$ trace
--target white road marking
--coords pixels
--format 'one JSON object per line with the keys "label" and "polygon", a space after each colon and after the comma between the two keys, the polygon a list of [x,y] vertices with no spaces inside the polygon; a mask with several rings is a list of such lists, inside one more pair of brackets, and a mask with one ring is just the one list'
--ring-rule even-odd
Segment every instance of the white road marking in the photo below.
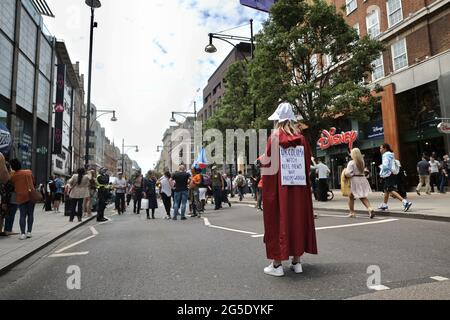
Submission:
{"label": "white road marking", "polygon": [[207,218],[203,218],[204,220],[205,226],[209,226],[208,227],[211,225],[208,219]]}
{"label": "white road marking", "polygon": [[98,223],[98,225],[101,225],[109,223],[113,221],[113,220],[107,217],[104,218],[108,220],[108,221]]}
{"label": "white road marking", "polygon": [[97,230],[92,226],[91,225],[90,229],[93,234],[94,236],[95,234],[95,236],[99,234]]}
{"label": "white road marking", "polygon": [[444,281],[449,281],[450,279],[444,277],[438,276],[433,276],[435,277],[431,277],[431,279],[441,282]]}
{"label": "white road marking", "polygon": [[[372,222],[360,223],[343,225],[331,226],[325,227],[321,227],[315,229],[318,231],[323,230],[336,229],[353,227],[369,225],[385,223],[398,221],[398,219],[387,219],[385,220],[376,221]],[[264,234],[257,234],[252,236],[254,238],[260,238],[264,237]]]}
{"label": "white road marking", "polygon": [[222,227],[211,225],[209,225],[210,228],[214,228],[228,231],[232,231],[233,232],[247,234],[252,235],[256,235],[256,233],[247,231],[240,230],[228,228]]}
{"label": "white road marking", "polygon": [[67,253],[53,254],[48,257],[50,257],[54,258],[63,257],[78,256],[87,255],[90,253],[88,252],[79,252],[77,253]]}
{"label": "white road marking", "polygon": [[74,243],[55,252],[57,254],[61,253],[80,244],[89,240],[97,236],[95,235],[93,235],[81,240]]}
{"label": "white road marking", "polygon": [[371,286],[368,288],[372,290],[379,291],[390,290],[390,288],[386,286],[382,285],[377,285],[375,286]]}
{"label": "white road marking", "polygon": [[371,222],[361,223],[342,225],[334,226],[322,227],[316,228],[317,231],[324,230],[335,229],[352,227],[369,225],[385,223],[398,221],[398,219],[388,219],[384,220],[377,221]]}

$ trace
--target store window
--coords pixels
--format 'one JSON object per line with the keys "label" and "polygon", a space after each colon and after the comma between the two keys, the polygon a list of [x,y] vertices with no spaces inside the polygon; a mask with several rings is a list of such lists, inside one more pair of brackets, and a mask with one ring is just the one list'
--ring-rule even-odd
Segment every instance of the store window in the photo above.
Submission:
{"label": "store window", "polygon": [[407,52],[406,43],[406,39],[402,39],[391,46],[392,51],[393,63],[394,71],[396,71],[403,68],[408,66]]}
{"label": "store window", "polygon": [[387,6],[388,21],[389,27],[391,27],[397,24],[403,20],[402,5],[402,4],[401,0],[388,0],[386,4]]}
{"label": "store window", "polygon": [[15,21],[15,11],[16,1],[14,0],[1,0],[0,3],[0,29],[12,40],[14,39]]}
{"label": "store window", "polygon": [[9,99],[11,95],[12,71],[13,67],[13,46],[9,40],[2,34],[0,32],[0,94],[4,96]]}
{"label": "store window", "polygon": [[379,13],[379,11],[375,10],[374,10],[366,17],[367,31],[368,35],[371,37],[377,37],[380,33]]}
{"label": "store window", "polygon": [[25,121],[18,117],[16,117],[16,131],[14,137],[14,143],[17,148],[17,158],[22,162],[22,168],[27,169],[31,169],[32,147],[32,136],[31,131],[32,133],[31,123],[25,123]]}
{"label": "store window", "polygon": [[439,121],[434,119],[441,117],[441,111],[439,97],[438,85],[436,81],[424,85],[399,94],[397,96],[398,119],[400,132],[404,132],[435,127]]}

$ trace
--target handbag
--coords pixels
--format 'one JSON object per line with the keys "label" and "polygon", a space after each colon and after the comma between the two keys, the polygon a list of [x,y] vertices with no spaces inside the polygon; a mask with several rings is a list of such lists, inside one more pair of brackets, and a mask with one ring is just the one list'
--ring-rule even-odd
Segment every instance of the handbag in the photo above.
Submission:
{"label": "handbag", "polygon": [[350,195],[351,191],[350,192],[351,187],[351,183],[349,178],[347,178],[345,174],[347,170],[343,170],[341,177],[341,188],[342,194],[344,197],[348,197]]}
{"label": "handbag", "polygon": [[30,185],[29,181],[29,177],[27,176],[28,191],[29,195],[30,202],[34,203],[35,204],[43,201],[43,199],[42,194],[35,189],[32,182]]}
{"label": "handbag", "polygon": [[141,209],[146,210],[150,209],[149,208],[149,200],[147,199],[142,199],[141,204]]}

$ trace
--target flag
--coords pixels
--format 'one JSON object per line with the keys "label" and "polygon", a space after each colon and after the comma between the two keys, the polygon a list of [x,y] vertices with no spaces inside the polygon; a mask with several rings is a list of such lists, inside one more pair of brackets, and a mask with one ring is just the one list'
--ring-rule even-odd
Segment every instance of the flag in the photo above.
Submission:
{"label": "flag", "polygon": [[204,148],[202,148],[199,153],[195,161],[194,160],[193,168],[200,169],[205,169],[207,166],[207,162],[206,153]]}

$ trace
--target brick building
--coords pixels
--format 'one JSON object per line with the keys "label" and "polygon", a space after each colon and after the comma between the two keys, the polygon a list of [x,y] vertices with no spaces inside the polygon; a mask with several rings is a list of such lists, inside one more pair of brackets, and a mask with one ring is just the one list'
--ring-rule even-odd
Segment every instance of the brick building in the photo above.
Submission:
{"label": "brick building", "polygon": [[[384,89],[380,110],[372,117],[372,121],[368,124],[351,123],[349,128],[359,130],[362,141],[357,146],[364,150],[367,159],[372,165],[372,170],[376,172],[379,161],[378,146],[384,141],[390,143],[410,175],[410,184],[416,183],[416,165],[422,153],[430,154],[435,151],[439,158],[450,151],[450,138],[437,130],[438,123],[442,121],[435,118],[450,118],[450,0],[327,0],[338,8],[344,8],[343,16],[350,26],[354,27],[361,36],[369,35],[383,42],[385,49],[378,59],[374,61],[374,71],[371,77],[372,85],[378,82]],[[345,155],[337,148],[334,154],[327,153],[328,160],[337,169],[343,167]]]}

